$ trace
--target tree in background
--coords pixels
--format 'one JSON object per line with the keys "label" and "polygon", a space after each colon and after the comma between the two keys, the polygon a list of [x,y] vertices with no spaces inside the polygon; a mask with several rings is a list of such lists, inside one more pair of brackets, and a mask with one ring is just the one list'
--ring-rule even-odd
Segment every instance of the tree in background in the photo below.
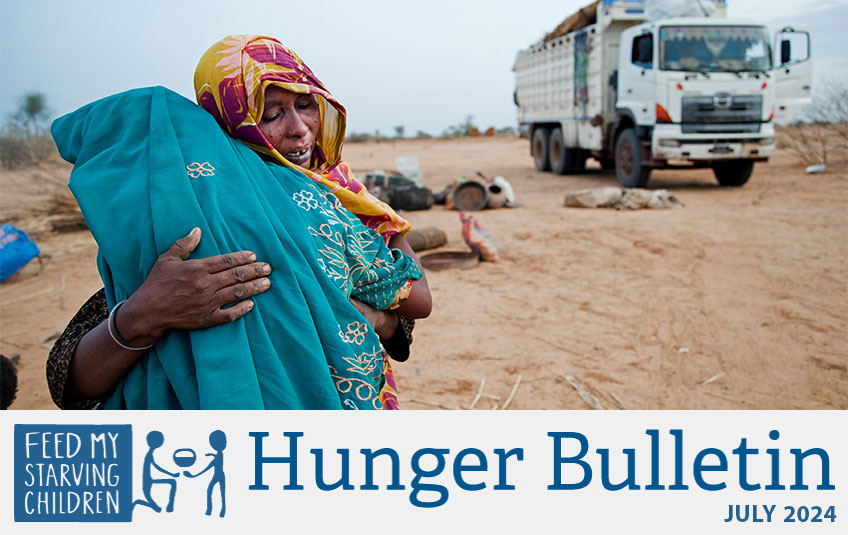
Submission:
{"label": "tree in background", "polygon": [[473,121],[475,116],[468,114],[465,119],[457,125],[451,126],[440,135],[444,138],[467,137],[475,127]]}
{"label": "tree in background", "polygon": [[30,93],[23,96],[16,112],[12,114],[4,127],[0,136],[0,166],[7,169],[35,165],[51,157],[57,151],[47,128],[50,112],[45,95],[40,93]]}
{"label": "tree in background", "polygon": [[404,131],[405,129],[403,125],[399,125],[394,127],[396,138],[403,138],[404,136]]}
{"label": "tree in background", "polygon": [[18,110],[12,117],[12,120],[26,131],[29,136],[36,136],[46,131],[46,124],[50,115],[50,111],[47,105],[47,100],[45,95],[41,93],[28,93],[22,97]]}

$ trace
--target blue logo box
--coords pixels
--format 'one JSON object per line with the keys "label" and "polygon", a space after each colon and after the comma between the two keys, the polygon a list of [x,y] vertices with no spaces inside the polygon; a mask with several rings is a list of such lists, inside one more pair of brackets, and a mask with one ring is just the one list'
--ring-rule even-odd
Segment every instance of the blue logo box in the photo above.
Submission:
{"label": "blue logo box", "polygon": [[16,522],[131,522],[132,494],[132,425],[31,425],[19,424],[14,426],[14,517]]}

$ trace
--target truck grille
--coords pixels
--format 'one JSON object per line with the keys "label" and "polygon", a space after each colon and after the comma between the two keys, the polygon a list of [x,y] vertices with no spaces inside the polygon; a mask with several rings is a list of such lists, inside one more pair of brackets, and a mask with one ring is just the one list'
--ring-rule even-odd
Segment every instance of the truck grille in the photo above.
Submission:
{"label": "truck grille", "polygon": [[682,98],[682,116],[681,127],[683,133],[714,133],[718,132],[735,133],[748,133],[760,131],[762,112],[762,95],[753,95],[731,96],[725,93],[712,96],[686,97]]}

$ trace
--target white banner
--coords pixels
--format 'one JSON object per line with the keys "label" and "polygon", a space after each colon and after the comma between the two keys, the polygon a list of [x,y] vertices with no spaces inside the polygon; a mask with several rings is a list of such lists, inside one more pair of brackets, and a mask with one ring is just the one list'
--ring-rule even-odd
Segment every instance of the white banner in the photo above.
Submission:
{"label": "white banner", "polygon": [[3,438],[0,447],[5,482],[0,487],[0,521],[5,533],[112,533],[189,528],[205,531],[253,527],[276,533],[455,533],[524,534],[539,529],[561,533],[611,533],[616,529],[634,533],[844,533],[848,515],[845,487],[848,482],[848,417],[839,411],[509,411],[488,413],[453,411],[377,412],[98,412],[8,411],[1,416]]}

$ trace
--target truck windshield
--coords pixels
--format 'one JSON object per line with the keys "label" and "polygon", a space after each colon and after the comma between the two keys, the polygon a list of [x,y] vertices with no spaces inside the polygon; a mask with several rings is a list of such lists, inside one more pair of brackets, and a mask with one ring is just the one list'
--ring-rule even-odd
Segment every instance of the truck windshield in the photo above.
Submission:
{"label": "truck windshield", "polygon": [[666,26],[659,29],[659,40],[660,68],[664,70],[709,72],[726,71],[734,72],[755,71],[768,71],[771,67],[771,51],[768,35],[765,28],[761,26]]}

